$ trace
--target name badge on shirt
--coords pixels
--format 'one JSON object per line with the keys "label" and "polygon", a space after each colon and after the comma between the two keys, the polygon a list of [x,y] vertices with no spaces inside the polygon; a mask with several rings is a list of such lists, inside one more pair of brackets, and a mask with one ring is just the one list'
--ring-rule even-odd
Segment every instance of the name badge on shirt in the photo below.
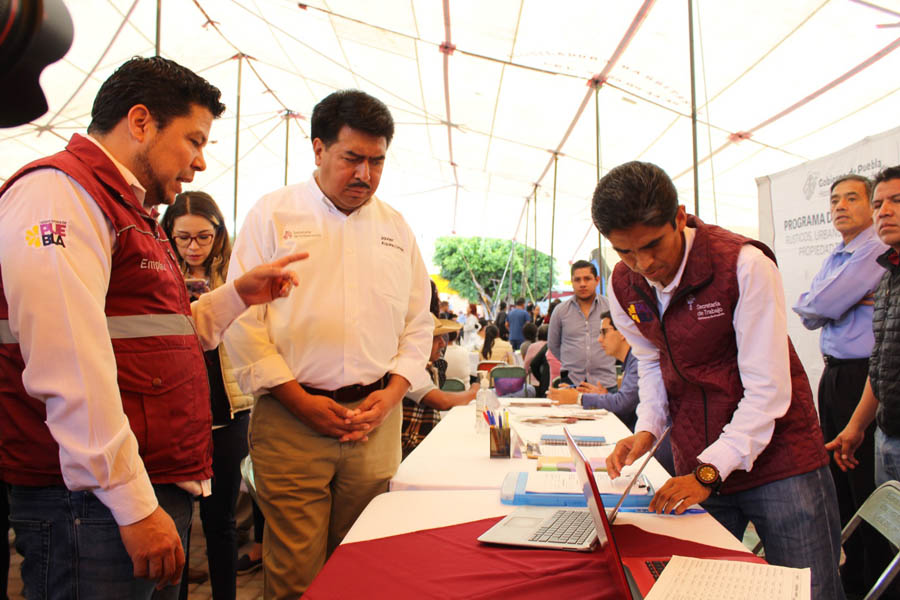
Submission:
{"label": "name badge on shirt", "polygon": [[628,315],[637,323],[648,322],[653,320],[654,314],[644,302],[639,301],[628,304],[627,311]]}

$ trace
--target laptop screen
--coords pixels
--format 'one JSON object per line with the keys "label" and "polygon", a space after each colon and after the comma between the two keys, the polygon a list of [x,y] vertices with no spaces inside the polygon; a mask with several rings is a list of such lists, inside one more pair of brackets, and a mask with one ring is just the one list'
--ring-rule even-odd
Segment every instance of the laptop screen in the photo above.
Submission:
{"label": "laptop screen", "polygon": [[600,546],[606,545],[606,554],[609,570],[613,578],[618,584],[624,598],[631,599],[632,597],[621,560],[602,501],[593,472],[585,457],[573,439],[567,428],[564,428],[564,433],[585,498],[594,522]]}

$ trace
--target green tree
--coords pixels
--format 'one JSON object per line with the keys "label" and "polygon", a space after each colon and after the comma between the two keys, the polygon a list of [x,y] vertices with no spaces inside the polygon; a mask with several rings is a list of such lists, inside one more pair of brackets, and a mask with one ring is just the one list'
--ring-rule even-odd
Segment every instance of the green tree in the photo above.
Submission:
{"label": "green tree", "polygon": [[[508,293],[512,298],[523,297],[539,300],[548,294],[550,271],[550,259],[548,255],[517,243],[511,261],[510,254],[514,241],[477,237],[464,238],[458,237],[442,237],[437,239],[433,261],[441,270],[440,275],[449,281],[452,287],[471,302],[482,302],[478,289],[472,279],[472,275],[488,296],[484,301],[506,298]],[[509,259],[509,268],[499,296],[496,292]],[[554,285],[558,282],[560,271],[558,262],[554,261]],[[537,282],[534,281],[535,273],[535,257],[537,261]],[[525,272],[526,285],[523,289],[523,268]]]}

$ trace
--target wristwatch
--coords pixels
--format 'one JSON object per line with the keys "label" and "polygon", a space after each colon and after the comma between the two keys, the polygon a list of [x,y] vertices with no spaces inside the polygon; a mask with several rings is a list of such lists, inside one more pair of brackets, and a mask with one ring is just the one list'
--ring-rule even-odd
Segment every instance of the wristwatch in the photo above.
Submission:
{"label": "wristwatch", "polygon": [[713,495],[717,495],[722,484],[722,480],[718,470],[712,463],[701,463],[694,469],[694,475],[701,484],[710,489]]}

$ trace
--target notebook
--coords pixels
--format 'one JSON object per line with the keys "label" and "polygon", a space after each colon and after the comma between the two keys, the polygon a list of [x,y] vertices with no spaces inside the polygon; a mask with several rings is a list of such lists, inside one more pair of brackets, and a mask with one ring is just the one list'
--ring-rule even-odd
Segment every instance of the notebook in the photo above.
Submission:
{"label": "notebook", "polygon": [[[588,509],[555,509],[551,507],[526,506],[518,508],[479,537],[479,541],[498,544],[589,551],[599,541],[601,545],[606,544],[609,551],[605,553],[611,575],[624,600],[640,600],[647,594],[671,556],[651,556],[622,558],[619,553],[594,475],[583,454],[567,430],[563,430],[582,485],[582,491],[588,503]],[[558,518],[557,514],[571,512],[589,515],[593,532],[580,544],[541,541],[542,533],[537,541],[532,539],[538,531],[546,532],[548,527]],[[756,555],[748,554],[747,561],[760,562]],[[728,560],[741,560],[731,556],[722,556]]]}

